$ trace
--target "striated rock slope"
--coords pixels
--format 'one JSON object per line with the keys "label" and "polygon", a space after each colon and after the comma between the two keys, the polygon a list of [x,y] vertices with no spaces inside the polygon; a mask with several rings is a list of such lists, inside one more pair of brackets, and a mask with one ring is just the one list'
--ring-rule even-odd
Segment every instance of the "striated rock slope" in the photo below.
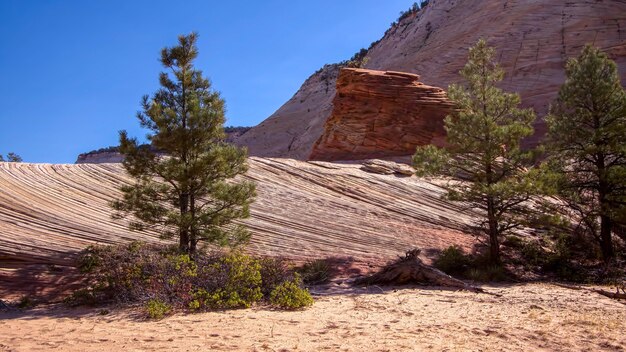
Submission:
{"label": "striated rock slope", "polygon": [[337,81],[337,90],[333,103],[334,108],[326,123],[324,132],[314,145],[310,156],[310,160],[351,160],[412,154],[418,145],[432,144],[443,145],[445,141],[445,131],[443,127],[443,120],[453,107],[442,88],[428,86],[420,83],[418,75],[398,72],[342,68]]}
{"label": "striated rock slope", "polygon": [[[564,80],[564,65],[568,57],[575,57],[586,43],[592,43],[605,51],[617,62],[623,82],[626,86],[626,0],[590,0],[568,1],[542,0],[490,0],[472,1],[450,0],[432,0],[426,7],[416,14],[410,15],[388,30],[382,39],[370,49],[367,55],[366,69],[401,71],[420,74],[422,82],[444,88],[459,80],[458,72],[466,61],[467,49],[482,37],[497,48],[497,54],[507,74],[502,89],[520,92],[524,106],[533,107],[541,118],[546,112],[549,104],[555,97],[559,86]],[[328,67],[310,77],[293,98],[268,119],[248,132],[238,143],[248,145],[252,155],[285,156],[302,159],[308,157],[314,143],[322,135],[324,122],[331,114],[330,104],[335,94],[336,65]],[[529,143],[535,144],[545,129],[540,119],[536,125],[538,133]]]}
{"label": "striated rock slope", "polygon": [[[322,162],[304,162],[286,159],[250,158],[250,170],[246,177],[258,183],[258,197],[251,210],[251,218],[244,221],[253,233],[250,251],[265,255],[279,255],[297,259],[307,259],[332,256],[353,257],[358,260],[376,263],[390,259],[412,247],[422,248],[426,252],[456,244],[468,247],[472,242],[472,238],[461,231],[463,225],[470,221],[472,213],[462,210],[460,206],[441,200],[441,189],[435,185],[414,178],[372,173],[361,170],[360,164],[333,164]],[[124,222],[111,220],[108,201],[118,196],[118,186],[129,181],[120,164],[94,164],[60,165],[16,163],[0,163],[0,267],[30,263],[69,264],[74,253],[93,243],[121,243],[133,240],[160,241],[155,232],[129,232]]]}

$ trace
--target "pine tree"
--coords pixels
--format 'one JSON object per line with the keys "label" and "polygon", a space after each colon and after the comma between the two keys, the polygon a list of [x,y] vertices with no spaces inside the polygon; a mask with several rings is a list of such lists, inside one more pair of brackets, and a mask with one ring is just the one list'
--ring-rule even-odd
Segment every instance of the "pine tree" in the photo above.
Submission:
{"label": "pine tree", "polygon": [[198,242],[202,240],[216,245],[234,245],[249,239],[249,234],[243,226],[231,224],[234,219],[249,217],[249,206],[255,195],[255,187],[253,183],[232,179],[247,172],[246,150],[225,143],[224,122],[224,102],[219,93],[212,90],[210,82],[202,76],[202,72],[192,65],[198,53],[196,45],[197,34],[178,37],[179,45],[161,50],[161,63],[170,73],[162,72],[159,77],[161,87],[152,97],[144,96],[142,102],[143,111],[136,114],[142,126],[150,131],[147,137],[153,148],[140,148],[136,138],[129,138],[125,131],[120,131],[120,151],[125,157],[123,164],[128,174],[134,178],[134,184],[122,186],[123,198],[111,203],[116,212],[114,217],[134,216],[129,227],[136,230],[152,227],[158,228],[165,238],[178,236],[180,251],[192,254],[196,252]]}
{"label": "pine tree", "polygon": [[612,236],[616,220],[623,214],[626,203],[626,90],[621,86],[616,64],[597,48],[587,45],[579,57],[568,60],[566,67],[566,82],[561,86],[558,97],[551,107],[549,115],[546,119],[548,127],[548,149],[551,162],[562,177],[559,192],[570,208],[577,213],[583,226],[600,244],[603,257],[608,262],[614,255]]}
{"label": "pine tree", "polygon": [[494,50],[481,39],[474,47],[470,48],[468,61],[460,73],[466,82],[466,86],[452,85],[448,88],[448,97],[458,108],[444,120],[448,146],[444,150],[431,145],[418,147],[412,161],[419,176],[448,176],[447,199],[466,202],[472,207],[483,211],[484,216],[471,227],[475,234],[488,237],[489,257],[492,264],[501,263],[500,246],[501,236],[514,229],[521,227],[529,221],[531,209],[526,206],[534,196],[544,191],[541,179],[541,173],[536,170],[529,171],[534,153],[523,151],[520,147],[521,140],[533,134],[532,124],[536,118],[532,109],[519,109],[520,98],[518,94],[505,93],[495,85],[503,79],[504,72],[494,60]]}
{"label": "pine tree", "polygon": [[[12,152],[9,152],[7,155],[7,162],[22,162],[23,160],[20,156]],[[5,160],[3,156],[1,154],[0,156],[0,162],[4,162]]]}

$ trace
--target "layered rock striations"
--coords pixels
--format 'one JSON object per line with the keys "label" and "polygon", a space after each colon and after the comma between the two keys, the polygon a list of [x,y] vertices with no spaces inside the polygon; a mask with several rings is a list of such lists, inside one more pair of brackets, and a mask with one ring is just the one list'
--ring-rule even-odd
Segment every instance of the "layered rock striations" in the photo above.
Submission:
{"label": "layered rock striations", "polygon": [[[252,233],[252,241],[248,249],[258,254],[310,259],[331,256],[351,257],[376,262],[389,260],[411,248],[442,249],[453,244],[465,246],[473,242],[471,236],[463,233],[463,227],[471,221],[474,213],[462,211],[463,206],[441,199],[442,189],[433,184],[414,177],[399,177],[364,171],[361,164],[333,164],[325,162],[305,162],[287,159],[249,158],[250,169],[245,178],[256,182],[258,196],[251,209],[251,218],[244,221]],[[126,222],[111,219],[112,210],[107,202],[120,196],[119,186],[130,181],[121,164],[50,164],[0,163],[0,269],[4,260],[65,265],[70,263],[75,253],[94,243],[123,243],[135,240],[159,242],[158,232],[130,232]],[[388,168],[398,168],[386,162]]]}
{"label": "layered rock striations", "polygon": [[430,144],[443,145],[445,138],[445,131],[443,127],[443,120],[452,110],[453,105],[447,98],[443,89],[426,85],[419,81],[419,75],[389,71],[379,71],[349,68],[342,68],[339,74],[332,112],[325,125],[324,131],[313,147],[310,159],[330,161],[341,160],[357,160],[381,157],[411,155],[415,150],[416,146]]}
{"label": "layered rock striations", "polygon": [[[602,49],[617,62],[622,81],[626,86],[626,0],[591,0],[569,1],[539,0],[535,1],[513,0],[504,1],[498,0],[465,1],[457,0],[431,0],[427,6],[414,15],[408,16],[387,31],[382,39],[369,50],[365,68],[417,73],[426,84],[444,87],[460,81],[459,71],[466,62],[469,47],[476,43],[479,38],[485,38],[490,45],[495,47],[506,76],[501,86],[504,90],[520,92],[523,107],[533,107],[539,116],[536,125],[537,134],[528,141],[528,145],[536,144],[546,129],[541,120],[565,79],[564,67],[568,58],[577,56],[585,44],[591,43]],[[294,97],[263,123],[249,131],[239,143],[249,145],[251,155],[304,158],[310,155],[314,142],[322,135],[324,123],[331,114],[330,104],[334,98],[335,74],[337,68],[330,66],[310,77]]]}

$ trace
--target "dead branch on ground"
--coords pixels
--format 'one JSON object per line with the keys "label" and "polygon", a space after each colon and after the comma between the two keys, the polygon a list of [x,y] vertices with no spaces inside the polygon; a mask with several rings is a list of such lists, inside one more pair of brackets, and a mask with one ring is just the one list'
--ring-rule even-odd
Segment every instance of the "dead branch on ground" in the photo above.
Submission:
{"label": "dead branch on ground", "polygon": [[405,256],[394,262],[386,266],[379,272],[369,276],[355,280],[355,285],[392,285],[423,284],[455,288],[461,290],[479,293],[487,293],[481,288],[470,285],[443,272],[433,267],[424,264],[418,256],[420,252],[419,248],[407,252]]}

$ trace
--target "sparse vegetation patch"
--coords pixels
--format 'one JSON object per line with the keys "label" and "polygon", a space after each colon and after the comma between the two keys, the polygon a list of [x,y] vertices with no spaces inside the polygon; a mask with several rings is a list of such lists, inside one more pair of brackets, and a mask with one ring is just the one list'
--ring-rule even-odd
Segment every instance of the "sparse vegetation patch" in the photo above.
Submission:
{"label": "sparse vegetation patch", "polygon": [[65,301],[71,305],[95,305],[105,303],[142,304],[148,316],[157,320],[176,310],[201,311],[220,309],[247,308],[259,302],[266,301],[277,307],[291,309],[306,307],[312,304],[312,298],[303,285],[301,278],[290,269],[285,260],[269,258],[257,258],[235,250],[228,252],[199,253],[193,256],[182,254],[172,247],[133,242],[127,245],[113,246],[90,246],[79,258],[79,267],[85,276],[85,285]]}

